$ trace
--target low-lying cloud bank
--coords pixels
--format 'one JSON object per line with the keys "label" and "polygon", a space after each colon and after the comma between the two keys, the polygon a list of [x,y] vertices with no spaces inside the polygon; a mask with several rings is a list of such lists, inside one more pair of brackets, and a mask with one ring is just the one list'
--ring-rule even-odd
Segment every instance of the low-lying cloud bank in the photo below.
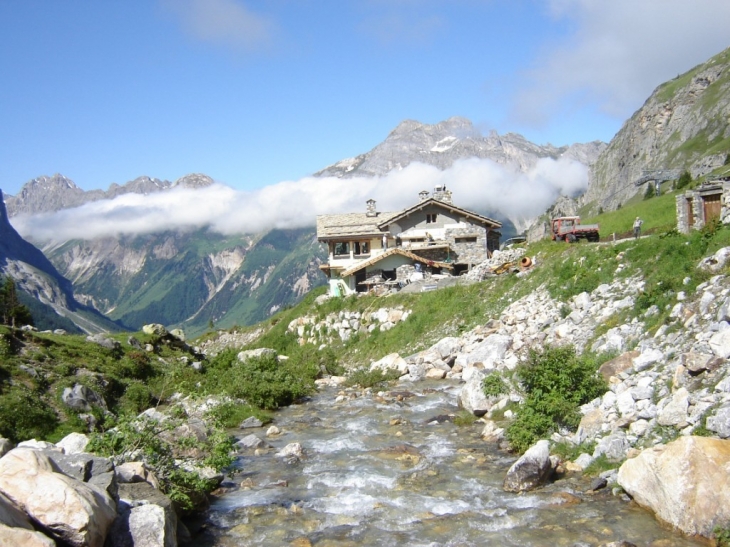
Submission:
{"label": "low-lying cloud bank", "polygon": [[514,221],[537,217],[561,195],[574,195],[587,189],[588,171],[584,164],[571,160],[541,159],[528,173],[522,173],[487,159],[458,160],[451,168],[443,171],[431,166],[416,163],[383,177],[342,179],[309,177],[296,181],[286,181],[251,192],[239,191],[221,184],[199,189],[178,188],[149,195],[128,194],[109,200],[92,202],[76,208],[35,215],[17,215],[11,222],[22,236],[41,242],[60,242],[72,239],[92,239],[105,236],[136,235],[171,230],[207,227],[222,234],[255,233],[274,228],[297,228],[315,225],[315,215],[322,214],[364,211],[366,199],[376,199],[378,211],[398,211],[414,204],[420,191],[444,185],[453,192],[454,203],[468,209],[509,218]]}

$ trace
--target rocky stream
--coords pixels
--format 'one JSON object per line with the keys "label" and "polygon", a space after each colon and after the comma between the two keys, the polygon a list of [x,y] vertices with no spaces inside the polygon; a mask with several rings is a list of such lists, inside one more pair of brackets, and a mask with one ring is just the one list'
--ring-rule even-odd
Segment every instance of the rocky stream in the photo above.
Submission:
{"label": "rocky stream", "polygon": [[[458,410],[456,403],[462,383],[426,380],[416,383],[401,382],[394,392],[352,391],[345,393],[329,386],[304,403],[280,410],[274,419],[279,435],[266,435],[264,427],[254,433],[264,443],[241,454],[237,463],[238,473],[226,479],[208,514],[201,539],[209,546],[280,545],[331,547],[372,545],[383,546],[598,546],[626,540],[638,546],[693,546],[706,544],[682,536],[659,524],[652,514],[607,489],[591,492],[591,479],[576,474],[559,477],[544,488],[518,494],[503,491],[504,475],[517,457],[480,438],[483,422],[459,427],[452,421]],[[298,442],[302,448],[301,457],[280,455],[283,447]]]}

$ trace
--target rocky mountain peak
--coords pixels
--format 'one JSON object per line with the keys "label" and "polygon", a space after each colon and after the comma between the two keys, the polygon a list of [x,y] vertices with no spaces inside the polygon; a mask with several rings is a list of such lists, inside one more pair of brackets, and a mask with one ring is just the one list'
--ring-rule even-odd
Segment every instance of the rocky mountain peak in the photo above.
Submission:
{"label": "rocky mountain peak", "polygon": [[446,170],[460,159],[473,158],[488,159],[523,172],[532,168],[540,158],[557,158],[570,151],[569,157],[590,166],[606,145],[602,143],[557,147],[550,145],[543,146],[532,143],[521,135],[510,133],[501,136],[494,130],[486,136],[482,135],[467,118],[453,117],[446,120],[431,125],[412,120],[404,120],[392,131],[384,141],[368,152],[333,164],[318,172],[314,176],[331,176],[342,178],[383,176],[391,171],[404,168],[415,161]]}
{"label": "rocky mountain peak", "polygon": [[593,166],[591,184],[580,202],[609,210],[614,209],[645,189],[634,185],[646,172],[672,169],[689,171],[694,178],[713,172],[724,165],[729,151],[726,142],[730,134],[730,47],[706,62],[659,86],[639,109],[624,124]]}
{"label": "rocky mountain peak", "polygon": [[190,173],[176,180],[172,185],[172,187],[179,187],[195,189],[207,187],[214,184],[214,180],[207,175],[199,173]]}

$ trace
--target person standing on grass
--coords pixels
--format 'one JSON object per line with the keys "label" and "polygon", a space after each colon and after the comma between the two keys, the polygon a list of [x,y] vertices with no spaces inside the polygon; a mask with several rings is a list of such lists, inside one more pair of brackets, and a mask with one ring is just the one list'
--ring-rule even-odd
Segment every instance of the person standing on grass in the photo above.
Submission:
{"label": "person standing on grass", "polygon": [[637,216],[633,224],[633,232],[635,239],[639,238],[643,221]]}

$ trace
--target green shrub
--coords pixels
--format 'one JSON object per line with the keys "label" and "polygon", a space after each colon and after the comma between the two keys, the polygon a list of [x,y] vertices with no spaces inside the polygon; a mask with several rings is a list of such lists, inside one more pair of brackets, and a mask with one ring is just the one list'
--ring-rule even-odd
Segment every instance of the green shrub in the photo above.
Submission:
{"label": "green shrub", "polygon": [[500,395],[509,393],[509,388],[499,372],[495,372],[485,377],[482,382],[482,390],[487,397],[495,397]]}
{"label": "green shrub", "polygon": [[138,381],[134,381],[128,384],[120,401],[119,405],[122,409],[135,415],[150,407],[153,399],[150,389],[146,384]]}
{"label": "green shrub", "polygon": [[453,420],[453,422],[456,426],[461,427],[471,426],[473,424],[478,420],[477,416],[470,412],[465,410],[460,410],[456,415]]}
{"label": "green shrub", "polygon": [[590,463],[584,470],[584,475],[589,476],[597,476],[606,471],[619,468],[623,462],[611,462],[605,454],[601,454]]}
{"label": "green shrub", "polygon": [[250,404],[263,409],[272,410],[289,404],[315,390],[314,380],[319,376],[319,362],[293,358],[279,362],[277,356],[271,354],[250,358],[243,363],[237,360],[237,350],[225,350],[212,361],[208,373],[208,386],[212,391],[226,394],[234,398],[243,399]]}
{"label": "green shrub", "polygon": [[724,527],[718,526],[713,529],[713,534],[714,534],[717,547],[730,547],[730,523]]}
{"label": "green shrub", "polygon": [[542,351],[530,350],[527,362],[518,366],[516,372],[527,397],[517,413],[516,419],[507,427],[506,435],[514,450],[523,452],[538,440],[547,436],[561,427],[575,428],[580,420],[579,406],[603,394],[607,388],[604,380],[597,372],[598,367],[597,360],[589,356],[578,356],[572,346],[558,347],[546,346]]}
{"label": "green shrub", "polygon": [[595,448],[595,442],[591,442],[579,444],[574,444],[563,441],[552,446],[551,453],[558,455],[564,460],[568,460],[572,461],[579,457],[582,454],[592,454]]}
{"label": "green shrub", "polygon": [[58,424],[58,417],[54,411],[39,394],[35,393],[24,387],[13,387],[0,396],[0,434],[14,442],[26,440],[33,438],[44,439],[54,431]]}
{"label": "green shrub", "polygon": [[250,417],[255,417],[265,424],[271,422],[272,418],[271,414],[248,404],[238,403],[233,401],[229,401],[219,404],[208,411],[208,415],[223,427],[228,428],[233,428],[237,427],[246,419]]}
{"label": "green shrub", "polygon": [[363,388],[368,388],[383,385],[387,383],[398,379],[401,375],[399,371],[395,369],[388,369],[386,372],[379,368],[371,370],[366,367],[360,367],[350,372],[347,377],[346,385],[351,386],[359,386]]}
{"label": "green shrub", "polygon": [[[190,437],[173,437],[169,433],[181,423],[173,418],[162,422],[146,419],[121,420],[114,429],[101,434],[92,434],[87,449],[92,452],[121,461],[128,461],[141,458],[155,473],[160,483],[161,490],[177,503],[184,510],[189,511],[200,505],[207,495],[215,486],[214,482],[203,478],[195,472],[182,468],[174,454],[181,449],[191,448]],[[220,471],[233,463],[232,451],[233,443],[232,439],[219,430],[213,430],[208,436],[207,442],[196,442],[192,444],[204,454],[203,464]]]}

